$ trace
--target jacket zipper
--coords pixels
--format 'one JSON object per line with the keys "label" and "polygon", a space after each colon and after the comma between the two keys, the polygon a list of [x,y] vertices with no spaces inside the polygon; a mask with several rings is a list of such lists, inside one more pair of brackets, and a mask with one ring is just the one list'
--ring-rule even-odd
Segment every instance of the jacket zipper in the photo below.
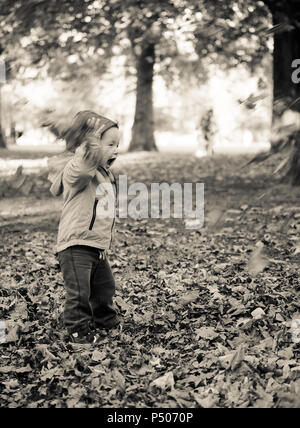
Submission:
{"label": "jacket zipper", "polygon": [[115,222],[115,218],[114,216],[113,221],[111,227],[111,232],[110,247],[111,247],[113,236],[113,231]]}
{"label": "jacket zipper", "polygon": [[[116,190],[115,205],[115,209],[116,211],[116,206],[118,194],[117,182],[115,176],[112,172],[110,172],[113,178],[113,182],[109,176],[111,182],[114,187],[115,192]],[[113,236],[113,231],[115,223],[115,217],[114,215],[113,221],[111,227],[111,234],[110,247],[111,247]]]}
{"label": "jacket zipper", "polygon": [[93,208],[93,214],[91,222],[89,228],[89,230],[92,230],[93,227],[95,222],[96,214],[97,207],[98,201],[98,199],[95,199],[94,205]]}
{"label": "jacket zipper", "polygon": [[[113,173],[111,172],[110,172],[115,180],[112,181],[110,176],[106,170],[104,168],[100,167],[105,173],[108,177],[113,186],[115,186],[116,194],[116,198],[118,194],[118,191],[116,179]],[[94,224],[96,215],[96,211],[98,200],[95,200],[92,219],[89,229],[91,231]],[[111,236],[110,245],[111,247],[112,239],[112,234],[115,222],[115,218],[114,216],[113,221],[111,227]]]}
{"label": "jacket zipper", "polygon": [[[111,176],[112,174],[113,180],[111,178],[108,172],[102,167],[100,167],[108,177],[111,183],[115,188],[116,192],[115,207],[116,208],[117,203],[118,191],[118,187],[116,178],[114,174],[110,171]],[[116,220],[114,216],[112,223],[110,233],[111,231],[111,236],[109,246],[111,246],[112,240],[112,234]]]}

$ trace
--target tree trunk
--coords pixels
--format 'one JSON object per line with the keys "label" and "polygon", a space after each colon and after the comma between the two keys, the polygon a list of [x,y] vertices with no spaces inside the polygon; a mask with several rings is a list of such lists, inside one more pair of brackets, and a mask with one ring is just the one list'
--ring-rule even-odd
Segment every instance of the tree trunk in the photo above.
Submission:
{"label": "tree trunk", "polygon": [[[274,60],[273,65],[274,87],[274,100],[275,102],[280,99],[286,99],[287,103],[286,107],[298,112],[300,112],[300,99],[296,100],[300,97],[300,83],[296,84],[292,79],[292,76],[296,69],[292,68],[292,64],[295,59],[300,59],[300,29],[296,28],[295,30],[279,33],[274,35]],[[278,23],[275,18],[274,24]]]}
{"label": "tree trunk", "polygon": [[0,126],[0,148],[6,148],[6,144],[2,129],[1,128],[1,123]]}
{"label": "tree trunk", "polygon": [[300,184],[300,131],[294,133],[292,137],[290,137],[291,142],[295,143],[294,144],[294,149],[292,155],[290,156],[289,165],[287,172],[282,178],[281,182],[294,186],[299,186]]}
{"label": "tree trunk", "polygon": [[[300,29],[295,29],[295,30],[278,34],[275,34],[274,41],[274,98],[273,121],[273,126],[277,127],[277,120],[285,110],[292,110],[300,114],[300,83],[296,84],[292,79],[292,74],[296,69],[291,66],[295,59],[300,59]],[[300,186],[300,132],[295,132],[293,137],[295,141],[295,149],[293,153],[289,169],[283,180],[294,186]],[[283,101],[283,109],[280,107],[279,111],[276,111],[276,101],[282,99]],[[298,120],[298,129],[299,127],[300,117]]]}
{"label": "tree trunk", "polygon": [[17,136],[17,134],[15,125],[16,125],[14,121],[12,120],[11,119],[10,128],[10,144],[16,144]]}
{"label": "tree trunk", "polygon": [[6,148],[6,143],[2,128],[2,106],[1,102],[2,100],[1,98],[2,94],[1,92],[2,86],[0,82],[0,148]]}
{"label": "tree trunk", "polygon": [[[264,0],[272,14],[274,26],[279,24],[286,23],[295,29],[289,28],[274,34],[273,74],[274,85],[273,94],[273,119],[272,121],[273,127],[277,127],[277,122],[286,110],[292,110],[300,113],[300,83],[293,82],[292,75],[297,70],[291,66],[295,59],[300,59],[300,12],[298,0],[290,0],[285,2],[281,0]],[[295,149],[292,156],[289,170],[283,179],[284,182],[288,182],[293,185],[300,185],[300,132],[295,132],[292,137],[295,141]]]}
{"label": "tree trunk", "polygon": [[[280,25],[282,26],[275,30],[274,39],[273,68],[273,73],[274,87],[273,91],[274,97],[274,107],[279,99],[287,102],[286,108],[289,108],[295,111],[300,111],[300,102],[296,100],[300,95],[300,85],[292,81],[292,75],[295,70],[292,66],[293,61],[300,58],[300,9],[298,0],[263,0],[272,14],[273,26]],[[284,111],[278,112],[274,108],[274,119]]]}
{"label": "tree trunk", "polygon": [[136,56],[137,81],[136,100],[136,106],[134,122],[132,130],[132,139],[129,147],[129,151],[146,151],[157,150],[155,142],[154,133],[153,97],[153,82],[155,58],[155,43],[145,43],[140,54]]}

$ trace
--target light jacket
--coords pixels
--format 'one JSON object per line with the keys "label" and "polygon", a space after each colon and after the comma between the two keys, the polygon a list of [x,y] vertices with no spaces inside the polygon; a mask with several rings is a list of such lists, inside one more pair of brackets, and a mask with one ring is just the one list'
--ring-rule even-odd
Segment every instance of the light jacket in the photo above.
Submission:
{"label": "light jacket", "polygon": [[110,248],[113,237],[113,231],[115,219],[114,212],[116,197],[116,186],[115,179],[112,173],[104,168],[95,166],[83,159],[82,153],[77,152],[75,154],[68,152],[52,158],[48,161],[49,173],[48,178],[52,183],[50,191],[54,196],[63,196],[63,206],[59,224],[56,249],[56,253],[75,245],[86,245],[105,250]]}

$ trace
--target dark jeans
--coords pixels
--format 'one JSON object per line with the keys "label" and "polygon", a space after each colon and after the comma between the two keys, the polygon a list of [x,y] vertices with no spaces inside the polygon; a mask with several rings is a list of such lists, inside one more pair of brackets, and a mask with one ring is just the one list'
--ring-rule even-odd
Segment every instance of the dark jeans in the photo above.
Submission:
{"label": "dark jeans", "polygon": [[89,326],[93,323],[96,328],[111,328],[118,325],[120,322],[113,305],[113,297],[115,293],[115,281],[110,267],[106,257],[99,259],[100,250],[87,246],[71,246],[57,254],[64,280],[66,291],[66,299],[64,313],[64,317],[65,327],[71,332],[79,332],[84,333],[89,330]]}

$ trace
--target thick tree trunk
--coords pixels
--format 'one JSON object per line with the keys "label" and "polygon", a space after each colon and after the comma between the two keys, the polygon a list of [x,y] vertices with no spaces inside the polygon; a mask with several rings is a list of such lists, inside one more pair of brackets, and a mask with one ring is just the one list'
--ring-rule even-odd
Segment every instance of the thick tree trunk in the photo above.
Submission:
{"label": "thick tree trunk", "polygon": [[[300,85],[293,82],[292,75],[295,70],[292,66],[293,61],[300,58],[300,15],[299,0],[263,0],[272,14],[273,23],[274,27],[279,25],[279,28],[275,29],[274,40],[273,68],[274,88],[274,106],[279,99],[282,101],[286,100],[287,104],[286,108],[290,108],[296,111],[300,111],[300,102],[296,100],[300,95]],[[276,119],[277,111],[274,111],[275,115],[274,119]]]}
{"label": "thick tree trunk", "polygon": [[[295,59],[300,59],[300,29],[295,29],[295,30],[274,35],[274,42],[274,101],[273,124],[276,128],[278,118],[276,108],[276,101],[281,99],[284,100],[284,109],[290,109],[295,111],[300,114],[300,83],[296,84],[292,79],[292,75],[295,70],[291,65]],[[295,149],[292,156],[290,167],[284,179],[284,181],[294,186],[300,186],[300,133],[296,131],[294,135],[295,145]],[[279,111],[279,117],[282,112],[283,111]]]}
{"label": "thick tree trunk", "polygon": [[145,43],[140,54],[136,58],[137,78],[136,101],[136,106],[134,122],[132,130],[132,139],[129,147],[129,151],[138,151],[147,150],[145,151],[157,150],[155,142],[154,133],[153,97],[153,82],[155,58],[155,43]]}
{"label": "thick tree trunk", "polygon": [[[290,28],[282,29],[274,34],[273,78],[274,80],[274,88],[273,93],[274,97],[273,120],[273,126],[277,128],[277,122],[285,111],[289,109],[300,113],[300,83],[293,82],[292,75],[297,70],[291,66],[295,59],[300,59],[300,10],[298,0],[291,0],[287,1],[277,0],[264,0],[273,15],[273,26],[286,23]],[[300,132],[295,132],[293,136],[295,147],[291,160],[290,167],[285,177],[283,177],[283,182],[288,182],[293,185],[300,185]]]}
{"label": "thick tree trunk", "polygon": [[[300,84],[295,83],[292,79],[292,75],[296,70],[292,66],[293,61],[300,58],[300,29],[295,29],[295,30],[279,33],[274,35],[274,61],[273,65],[274,87],[274,100],[275,102],[280,99],[286,99],[288,104],[286,107],[288,107],[293,110],[300,112],[300,99],[297,101],[300,96]],[[275,20],[274,24],[279,23]]]}

